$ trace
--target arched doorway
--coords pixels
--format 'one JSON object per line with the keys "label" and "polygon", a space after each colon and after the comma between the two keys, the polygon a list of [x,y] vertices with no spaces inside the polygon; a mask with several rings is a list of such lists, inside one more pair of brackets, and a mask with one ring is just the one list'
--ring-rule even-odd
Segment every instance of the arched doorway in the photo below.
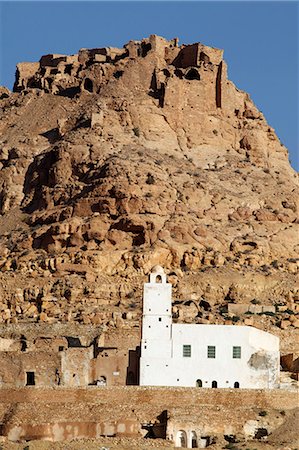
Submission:
{"label": "arched doorway", "polygon": [[177,432],[176,441],[176,446],[179,447],[183,448],[187,448],[187,435],[185,431],[181,430]]}
{"label": "arched doorway", "polygon": [[217,388],[217,381],[212,381],[212,388]]}
{"label": "arched doorway", "polygon": [[191,431],[191,448],[198,448],[198,446],[197,435],[195,431]]}
{"label": "arched doorway", "polygon": [[196,387],[202,387],[202,380],[201,379],[197,379],[196,382]]}
{"label": "arched doorway", "polygon": [[239,382],[235,382],[234,384],[234,388],[239,388],[240,386]]}

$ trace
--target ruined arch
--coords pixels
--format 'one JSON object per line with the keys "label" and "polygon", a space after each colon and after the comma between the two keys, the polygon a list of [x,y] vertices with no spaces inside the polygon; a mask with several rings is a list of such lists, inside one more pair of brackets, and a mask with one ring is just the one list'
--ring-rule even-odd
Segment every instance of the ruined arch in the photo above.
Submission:
{"label": "ruined arch", "polygon": [[202,380],[201,379],[197,379],[196,382],[196,387],[202,387]]}
{"label": "ruined arch", "polygon": [[213,380],[212,383],[212,388],[217,388],[217,381]]}
{"label": "ruined arch", "polygon": [[240,386],[239,382],[235,382],[234,384],[234,388],[239,388]]}

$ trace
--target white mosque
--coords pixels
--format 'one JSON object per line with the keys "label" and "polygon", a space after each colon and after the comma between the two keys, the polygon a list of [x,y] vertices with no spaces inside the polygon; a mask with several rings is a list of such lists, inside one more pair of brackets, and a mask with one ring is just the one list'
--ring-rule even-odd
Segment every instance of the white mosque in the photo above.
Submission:
{"label": "white mosque", "polygon": [[278,387],[279,379],[280,356],[279,349],[279,338],[271,334],[250,326],[195,324],[182,324],[172,323],[172,285],[167,282],[164,270],[159,266],[155,266],[150,275],[149,282],[144,284],[142,334],[140,368],[140,385],[147,386],[177,386],[211,388],[237,388],[270,389]]}

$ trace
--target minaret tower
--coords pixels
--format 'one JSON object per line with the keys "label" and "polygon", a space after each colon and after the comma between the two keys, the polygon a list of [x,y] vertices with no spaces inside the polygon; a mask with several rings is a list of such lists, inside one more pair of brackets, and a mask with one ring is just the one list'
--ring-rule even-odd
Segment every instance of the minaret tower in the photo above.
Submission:
{"label": "minaret tower", "polygon": [[151,272],[149,282],[144,284],[143,303],[142,335],[141,350],[140,373],[140,385],[147,385],[147,375],[153,370],[159,370],[159,365],[171,358],[172,348],[172,343],[171,339],[172,331],[172,322],[171,295],[172,285],[167,282],[165,272],[161,266],[155,266]]}

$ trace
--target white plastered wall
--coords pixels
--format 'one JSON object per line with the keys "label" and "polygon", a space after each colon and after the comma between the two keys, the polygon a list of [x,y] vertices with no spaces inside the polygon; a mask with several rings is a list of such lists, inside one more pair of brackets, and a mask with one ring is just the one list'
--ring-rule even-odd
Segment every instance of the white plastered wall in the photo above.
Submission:
{"label": "white plastered wall", "polygon": [[[195,387],[199,379],[203,387],[211,388],[214,380],[219,388],[231,388],[236,387],[235,382],[241,388],[254,388],[259,389],[274,388],[278,386],[279,370],[279,339],[269,333],[247,326],[210,325],[192,324],[172,324],[171,311],[171,285],[162,277],[162,283],[156,283],[156,274],[152,274],[150,280],[144,287],[144,298],[140,372],[140,384],[158,386],[186,386]],[[207,352],[208,346],[214,346],[216,350],[216,358],[208,358]],[[183,345],[191,345],[191,357],[183,356]],[[241,358],[233,358],[233,346],[241,347]]]}

